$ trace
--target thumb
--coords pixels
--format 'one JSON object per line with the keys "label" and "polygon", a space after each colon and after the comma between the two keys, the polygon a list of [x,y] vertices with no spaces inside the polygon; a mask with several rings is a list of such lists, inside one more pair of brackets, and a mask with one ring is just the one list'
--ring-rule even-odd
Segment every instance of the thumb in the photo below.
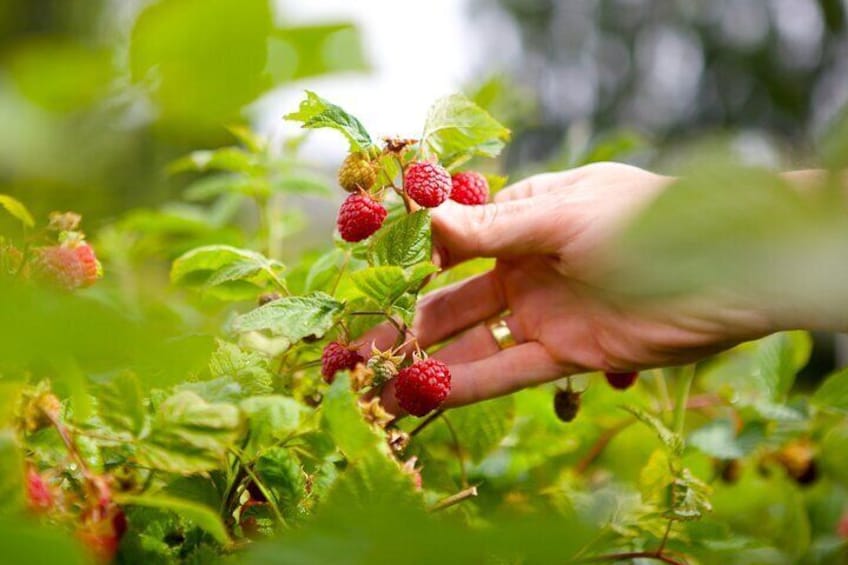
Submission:
{"label": "thumb", "polygon": [[553,253],[558,250],[557,237],[557,217],[548,198],[539,197],[473,206],[466,206],[449,201],[432,211],[432,226],[440,260],[445,267],[476,257],[509,257]]}

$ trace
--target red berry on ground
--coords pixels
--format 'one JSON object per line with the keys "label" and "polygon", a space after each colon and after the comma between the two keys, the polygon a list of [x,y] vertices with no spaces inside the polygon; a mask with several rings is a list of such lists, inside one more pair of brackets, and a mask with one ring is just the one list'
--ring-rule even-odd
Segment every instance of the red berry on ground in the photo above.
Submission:
{"label": "red berry on ground", "polygon": [[26,487],[27,501],[30,509],[38,512],[42,512],[50,509],[53,505],[53,495],[47,483],[42,476],[34,468],[29,468],[27,472],[26,483]]}
{"label": "red berry on ground", "polygon": [[404,188],[409,197],[421,206],[429,208],[436,207],[443,203],[450,195],[452,186],[450,174],[442,167],[435,163],[422,161],[410,164],[404,174]]}
{"label": "red berry on ground", "polygon": [[452,175],[452,187],[450,198],[458,203],[466,205],[481,205],[487,202],[489,195],[489,187],[487,179],[481,174],[473,171],[464,171]]}
{"label": "red berry on ground", "polygon": [[631,387],[636,381],[638,377],[638,372],[625,372],[621,373],[605,372],[604,374],[609,385],[614,388],[620,390],[625,390]]}
{"label": "red berry on ground", "polygon": [[342,238],[349,242],[356,242],[366,239],[379,229],[387,216],[387,211],[382,205],[366,194],[358,193],[349,196],[342,205],[339,211],[337,222],[337,226]]}
{"label": "red berry on ground", "polygon": [[332,342],[326,345],[322,354],[322,374],[326,383],[332,383],[337,372],[355,368],[357,364],[364,362],[364,358],[356,351],[338,342]]}
{"label": "red berry on ground", "polygon": [[439,360],[429,358],[417,362],[412,365],[401,370],[395,381],[395,397],[400,407],[415,416],[422,416],[439,407],[449,394],[451,387],[451,375],[448,366]]}

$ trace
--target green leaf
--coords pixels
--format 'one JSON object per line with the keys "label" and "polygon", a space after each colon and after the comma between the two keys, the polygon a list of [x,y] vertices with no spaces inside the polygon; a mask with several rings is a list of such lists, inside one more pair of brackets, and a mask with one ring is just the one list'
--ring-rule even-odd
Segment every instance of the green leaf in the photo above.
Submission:
{"label": "green leaf", "polygon": [[288,173],[270,181],[270,188],[272,192],[299,194],[312,194],[328,196],[332,194],[330,187],[325,178],[304,173]]}
{"label": "green leaf", "polygon": [[311,91],[306,91],[307,98],[301,102],[298,110],[283,117],[288,120],[302,122],[302,127],[311,129],[326,128],[331,128],[341,132],[349,141],[351,151],[362,151],[371,148],[373,143],[368,133],[358,119],[351,115],[341,108],[323,99]]}
{"label": "green leaf", "polygon": [[22,454],[11,429],[0,430],[0,515],[20,510],[23,506],[25,489],[24,482],[24,467]]}
{"label": "green leaf", "polygon": [[239,194],[247,196],[266,195],[270,193],[270,188],[265,180],[248,177],[238,174],[218,174],[206,176],[195,181],[186,188],[183,194],[186,199],[192,201],[204,201],[223,194]]}
{"label": "green leaf", "polygon": [[344,305],[321,291],[305,296],[284,297],[264,305],[238,317],[231,323],[234,332],[267,331],[276,336],[283,337],[291,344],[309,336],[322,337],[335,323],[337,317],[343,311]]}
{"label": "green leaf", "polygon": [[329,291],[332,284],[339,277],[345,261],[346,255],[345,251],[336,248],[322,255],[312,263],[306,276],[305,287],[306,291]]}
{"label": "green leaf", "polygon": [[500,124],[485,111],[465,97],[459,94],[454,94],[437,101],[431,108],[426,121],[422,138],[422,146],[435,155],[443,162],[448,163],[476,155],[491,157],[497,156],[504,146],[510,135],[509,130]]}
{"label": "green leaf", "polygon": [[307,412],[306,408],[291,398],[279,395],[269,395],[249,398],[240,402],[240,407],[247,416],[249,433],[248,443],[242,448],[242,453],[245,459],[250,460],[263,450],[288,439],[298,432],[300,424]]}
{"label": "green leaf", "polygon": [[409,269],[405,269],[394,265],[371,267],[353,273],[351,277],[354,283],[361,292],[373,300],[383,308],[387,308],[396,302],[404,293],[416,290],[427,276],[437,271],[438,267],[428,262],[417,264]]}
{"label": "green leaf", "polygon": [[364,420],[357,403],[357,399],[350,388],[348,375],[342,375],[336,379],[327,392],[322,403],[322,421],[325,427],[340,449],[349,460],[356,460],[362,458],[375,451],[388,453],[388,446],[381,436]]}
{"label": "green leaf", "polygon": [[673,482],[675,477],[672,473],[668,452],[664,449],[656,449],[651,455],[647,463],[640,472],[639,479],[639,487],[643,501],[647,503],[664,504],[667,498],[667,489]]}
{"label": "green leaf", "polygon": [[18,200],[6,194],[0,194],[0,206],[15,218],[22,222],[23,225],[29,228],[34,227],[35,223],[34,218],[25,205]]}
{"label": "green leaf", "polygon": [[170,397],[160,404],[153,420],[150,432],[139,446],[139,458],[143,465],[175,473],[188,474],[216,469],[224,464],[228,453],[234,443],[243,433],[242,419],[238,409],[230,404],[207,402],[195,393],[188,391],[182,391]]}
{"label": "green leaf", "polygon": [[104,422],[117,430],[128,432],[134,436],[138,436],[142,431],[146,420],[145,415],[144,400],[140,384],[136,375],[129,371],[124,371],[104,377],[91,378],[95,385],[89,389],[97,400],[97,410],[100,417]]}
{"label": "green leaf", "polygon": [[811,399],[812,403],[822,409],[830,409],[844,413],[848,413],[848,368],[844,368],[828,377],[815,392]]}
{"label": "green leaf", "polygon": [[256,156],[236,147],[226,147],[214,150],[197,150],[172,162],[168,167],[168,173],[173,174],[184,172],[204,172],[214,170],[227,171],[235,173],[256,174],[261,172],[261,167]]}
{"label": "green leaf", "polygon": [[515,418],[515,402],[513,397],[509,396],[475,404],[470,406],[452,410],[445,415],[456,433],[460,448],[467,452],[473,462],[478,462],[498,447],[512,428]]}
{"label": "green leaf", "polygon": [[91,556],[85,552],[83,546],[70,535],[58,528],[45,526],[29,520],[24,520],[19,516],[0,518],[0,541],[3,547],[3,562],[18,565],[42,565],[48,563],[52,565],[83,565],[91,563]]}
{"label": "green leaf", "polygon": [[211,357],[209,364],[210,372],[213,378],[226,377],[236,382],[247,395],[257,395],[268,394],[273,390],[272,381],[273,377],[268,359],[259,353],[245,350],[235,344],[221,340],[217,340],[218,347]]}
{"label": "green leaf", "polygon": [[276,447],[265,452],[257,459],[254,470],[265,487],[269,490],[284,516],[289,519],[298,515],[300,502],[306,497],[306,477],[298,459],[289,449]]}
{"label": "green leaf", "polygon": [[709,422],[696,430],[689,436],[688,443],[708,455],[721,459],[735,459],[743,457],[751,451],[762,437],[760,433],[737,438],[733,422],[723,419]]}
{"label": "green leaf", "polygon": [[709,486],[692,475],[688,469],[682,469],[681,473],[673,480],[671,487],[671,508],[666,514],[669,518],[684,521],[699,519],[706,513],[712,510],[710,499],[711,490]]}
{"label": "green leaf", "polygon": [[204,504],[173,497],[161,495],[141,495],[119,494],[115,497],[120,504],[155,508],[169,511],[189,521],[209,534],[217,541],[226,546],[232,542],[225,526],[220,519],[217,513]]}
{"label": "green leaf", "polygon": [[403,216],[397,221],[381,228],[372,239],[368,252],[369,262],[374,265],[395,265],[403,267],[409,267],[418,263],[429,261],[431,257],[431,228],[429,211],[420,210],[415,213]]}
{"label": "green leaf", "polygon": [[650,427],[655,431],[660,441],[664,444],[671,454],[678,457],[682,454],[684,447],[684,440],[677,434],[668,429],[657,417],[637,407],[629,406],[623,406],[622,408],[629,412],[636,418]]}
{"label": "green leaf", "polygon": [[762,380],[771,400],[781,400],[785,399],[794,382],[796,374],[808,362],[812,348],[812,340],[809,334],[803,331],[777,333],[758,341],[757,359],[755,377]]}
{"label": "green leaf", "polygon": [[173,283],[201,289],[223,299],[236,299],[251,298],[270,281],[279,282],[278,274],[284,269],[283,265],[256,252],[225,245],[211,245],[193,249],[176,259],[173,263],[170,276]]}

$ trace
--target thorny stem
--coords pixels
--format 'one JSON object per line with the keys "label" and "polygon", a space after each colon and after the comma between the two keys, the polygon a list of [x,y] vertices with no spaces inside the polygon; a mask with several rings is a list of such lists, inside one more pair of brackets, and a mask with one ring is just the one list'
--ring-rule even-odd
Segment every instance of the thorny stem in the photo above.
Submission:
{"label": "thorny stem", "polygon": [[684,430],[688,399],[695,372],[695,365],[693,364],[684,367],[679,371],[677,387],[677,392],[674,411],[673,426],[673,431],[678,434],[682,434]]}
{"label": "thorny stem", "polygon": [[285,526],[288,525],[278,506],[274,500],[272,495],[268,489],[248,465],[245,464],[241,454],[236,449],[230,449],[230,451],[239,461],[241,468],[256,485],[265,497],[267,501],[279,522]]}
{"label": "thorny stem", "polygon": [[468,483],[465,465],[465,460],[462,448],[455,430],[455,429],[443,411],[440,415],[445,424],[448,429],[453,441],[455,450],[457,455],[457,459],[459,464],[461,484],[463,488],[468,488]]}
{"label": "thorny stem", "polygon": [[81,472],[86,479],[92,480],[94,475],[80,454],[76,445],[67,427],[53,415],[46,412],[44,412],[47,417],[53,426],[57,431],[67,450],[80,467]]}
{"label": "thorny stem", "polygon": [[475,485],[465,489],[438,502],[428,509],[431,512],[437,512],[460,503],[465,500],[477,496],[477,486]]}
{"label": "thorny stem", "polygon": [[350,312],[349,315],[356,316],[380,316],[385,318],[397,331],[401,337],[405,337],[406,333],[406,328],[397,322],[391,315],[386,312],[378,311],[357,311],[355,312]]}

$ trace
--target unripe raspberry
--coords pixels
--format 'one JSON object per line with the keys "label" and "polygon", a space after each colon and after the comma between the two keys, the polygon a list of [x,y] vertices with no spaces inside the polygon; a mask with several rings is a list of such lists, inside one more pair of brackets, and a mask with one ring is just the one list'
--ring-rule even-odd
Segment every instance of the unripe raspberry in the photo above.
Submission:
{"label": "unripe raspberry", "polygon": [[360,190],[367,190],[376,182],[377,173],[376,169],[371,161],[364,154],[355,152],[348,155],[343,162],[338,171],[338,181],[342,188],[348,192],[356,192]]}
{"label": "unripe raspberry", "polygon": [[356,351],[338,342],[332,342],[326,345],[322,353],[322,375],[327,383],[332,383],[338,371],[347,370],[351,370],[364,361],[363,357]]}
{"label": "unripe raspberry", "polygon": [[352,194],[345,200],[340,209],[337,221],[337,226],[341,236],[345,241],[356,242],[366,239],[379,229],[387,216],[387,212],[385,208],[366,194]]}
{"label": "unripe raspberry", "polygon": [[605,372],[604,374],[609,385],[618,390],[625,390],[631,387],[636,381],[638,377],[638,372],[627,372],[619,373]]}
{"label": "unripe raspberry", "polygon": [[457,173],[452,176],[452,187],[450,198],[458,203],[468,205],[481,205],[487,202],[489,195],[489,187],[487,179],[481,174],[473,171],[465,171]]}
{"label": "unripe raspberry", "polygon": [[451,387],[451,375],[448,366],[444,363],[433,358],[428,358],[417,362],[410,366],[400,370],[395,381],[395,397],[400,407],[415,416],[422,416],[439,407],[449,394]]}
{"label": "unripe raspberry", "polygon": [[421,206],[429,208],[436,207],[443,203],[449,196],[451,192],[451,178],[446,169],[435,163],[422,161],[410,164],[404,174],[404,188],[409,197]]}

